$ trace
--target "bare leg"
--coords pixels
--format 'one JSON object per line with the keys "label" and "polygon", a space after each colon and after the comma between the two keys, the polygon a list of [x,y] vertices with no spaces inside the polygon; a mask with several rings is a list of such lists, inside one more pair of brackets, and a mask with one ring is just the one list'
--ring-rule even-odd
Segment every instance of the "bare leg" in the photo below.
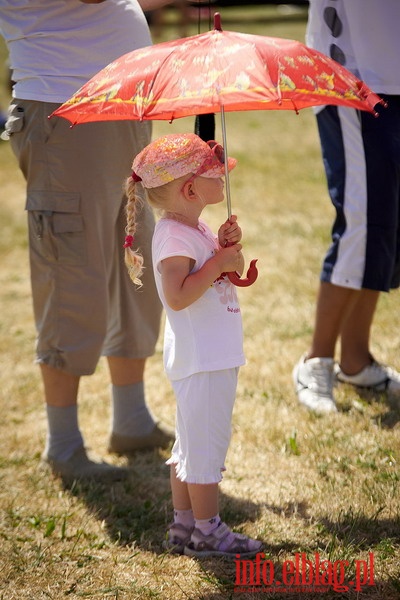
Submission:
{"label": "bare leg", "polygon": [[[80,377],[49,366],[45,364],[40,364],[46,403],[53,406],[70,406],[77,403],[77,399]],[[117,357],[108,357],[108,361],[112,383],[115,385],[129,385],[143,381],[145,365],[145,359],[129,359]]]}
{"label": "bare leg", "polygon": [[110,357],[107,357],[112,384],[121,386],[134,384],[143,381],[146,359],[133,359],[121,357]]}
{"label": "bare leg", "polygon": [[46,403],[51,406],[64,407],[76,405],[80,378],[61,370],[49,366],[45,364],[40,365],[44,389]]}
{"label": "bare leg", "polygon": [[371,363],[371,356],[369,348],[370,332],[379,297],[379,292],[374,290],[362,289],[357,294],[356,300],[342,321],[341,334],[341,367],[344,372],[349,375],[353,375],[358,373],[365,367]]}
{"label": "bare leg", "polygon": [[358,292],[359,291],[337,286],[325,282],[321,282],[319,292],[316,311],[314,332],[311,347],[307,358],[324,357],[334,358],[336,343],[341,330],[343,320],[343,316],[349,309],[355,300]]}
{"label": "bare leg", "polygon": [[190,484],[180,481],[176,476],[175,465],[171,465],[170,475],[173,503],[174,509],[179,510],[187,510],[192,508],[195,519],[208,519],[216,516],[219,512],[218,493],[219,495],[218,484]]}
{"label": "bare leg", "polygon": [[364,289],[356,290],[321,282],[317,304],[315,325],[311,348],[307,358],[322,357],[334,357],[336,343],[339,336],[341,337],[341,366],[344,372],[349,375],[356,374],[371,362],[370,358],[369,345],[370,332],[380,292]]}
{"label": "bare leg", "polygon": [[191,509],[191,502],[188,489],[188,484],[179,480],[176,475],[176,465],[172,464],[170,467],[170,480],[172,495],[173,506],[175,510],[187,510]]}
{"label": "bare leg", "polygon": [[[69,406],[77,403],[77,399],[80,377],[49,366],[45,364],[40,364],[45,393],[46,403],[55,406]],[[112,383],[115,385],[129,385],[143,381],[145,365],[145,359],[132,359],[117,357],[108,357],[108,362]]]}
{"label": "bare leg", "polygon": [[219,491],[219,487],[217,483],[213,484],[188,484],[188,490],[195,519],[209,519],[216,516],[219,512],[219,504],[218,499]]}

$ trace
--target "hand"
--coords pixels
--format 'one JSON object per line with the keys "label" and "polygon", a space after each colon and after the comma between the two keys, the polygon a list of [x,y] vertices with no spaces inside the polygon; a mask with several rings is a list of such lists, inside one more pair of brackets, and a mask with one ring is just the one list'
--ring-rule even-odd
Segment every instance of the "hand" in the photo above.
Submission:
{"label": "hand", "polygon": [[238,243],[242,237],[242,232],[237,222],[237,215],[231,215],[229,219],[220,227],[218,233],[218,237],[219,243],[221,247],[225,247],[229,245]]}
{"label": "hand", "polygon": [[241,273],[243,266],[243,257],[241,251],[242,247],[241,244],[234,244],[227,247],[221,249],[215,254],[214,258],[218,263],[221,273],[228,272],[237,272]]}

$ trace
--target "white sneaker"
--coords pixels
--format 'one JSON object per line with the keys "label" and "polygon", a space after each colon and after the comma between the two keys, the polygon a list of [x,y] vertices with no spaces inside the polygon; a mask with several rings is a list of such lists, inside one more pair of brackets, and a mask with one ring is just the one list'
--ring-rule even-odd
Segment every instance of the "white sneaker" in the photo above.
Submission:
{"label": "white sneaker", "polygon": [[373,360],[373,362],[355,375],[347,375],[343,372],[338,364],[336,364],[334,370],[337,381],[353,385],[357,387],[369,388],[377,392],[387,392],[394,395],[400,395],[400,373],[389,367],[381,364]]}
{"label": "white sneaker", "polygon": [[296,365],[292,374],[299,402],[311,410],[319,414],[323,414],[337,412],[337,408],[333,396],[334,368],[334,362],[332,358],[320,358],[318,357],[305,360],[305,354]]}

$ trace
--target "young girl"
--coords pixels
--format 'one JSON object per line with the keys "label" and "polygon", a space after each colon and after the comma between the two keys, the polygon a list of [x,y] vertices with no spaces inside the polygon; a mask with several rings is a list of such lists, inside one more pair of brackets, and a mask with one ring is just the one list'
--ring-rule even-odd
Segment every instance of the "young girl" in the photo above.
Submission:
{"label": "young girl", "polygon": [[[132,248],[135,229],[135,214],[140,202],[134,191],[138,182],[146,189],[148,200],[156,208],[162,210],[162,218],[157,222],[152,245],[153,265],[158,292],[166,312],[164,347],[164,365],[177,399],[176,439],[170,460],[174,521],[170,527],[166,547],[173,551],[192,556],[252,556],[261,550],[262,543],[231,531],[219,517],[218,488],[230,439],[232,413],[237,385],[238,367],[244,364],[241,315],[235,288],[226,276],[226,272],[243,272],[243,259],[240,246],[241,230],[234,215],[220,227],[216,237],[199,217],[207,205],[221,203],[224,198],[224,150],[216,141],[206,143],[194,134],[171,134],[156,140],[146,147],[134,160],[132,174],[127,183],[127,215],[126,260],[132,280],[139,285],[143,259]],[[229,171],[237,164],[235,159],[227,158]]]}

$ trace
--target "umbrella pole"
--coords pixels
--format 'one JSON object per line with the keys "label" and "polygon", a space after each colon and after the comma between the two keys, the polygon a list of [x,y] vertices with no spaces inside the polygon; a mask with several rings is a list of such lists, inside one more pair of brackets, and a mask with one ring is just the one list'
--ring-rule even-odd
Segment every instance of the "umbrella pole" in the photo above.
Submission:
{"label": "umbrella pole", "polygon": [[[225,121],[225,114],[223,105],[221,103],[220,107],[222,135],[223,140],[224,156],[225,178],[226,197],[228,212],[228,218],[229,220],[232,214],[231,208],[230,185],[229,179],[228,162],[227,139]],[[256,266],[257,258],[251,261],[246,277],[242,278],[238,272],[228,272],[227,275],[230,281],[235,285],[241,287],[247,287],[251,285],[255,282],[258,276],[258,271]]]}
{"label": "umbrella pole", "polygon": [[[221,102],[220,106],[221,124],[224,153],[224,163],[225,179],[226,197],[228,213],[228,219],[230,219],[232,214],[231,205],[230,186],[228,164],[228,157],[227,142],[225,118],[225,114],[224,107]],[[239,273],[235,272],[228,272],[227,275],[229,280],[236,286],[245,287],[252,285],[256,280],[258,276],[258,271],[256,266],[257,258],[251,261],[246,277],[242,279]],[[216,29],[220,29],[220,27],[216,27]]]}
{"label": "umbrella pole", "polygon": [[232,213],[231,206],[230,186],[228,166],[228,160],[227,141],[225,121],[225,112],[222,104],[220,105],[221,123],[222,133],[224,153],[225,180],[226,196],[227,205],[228,213],[228,219],[230,218]]}

